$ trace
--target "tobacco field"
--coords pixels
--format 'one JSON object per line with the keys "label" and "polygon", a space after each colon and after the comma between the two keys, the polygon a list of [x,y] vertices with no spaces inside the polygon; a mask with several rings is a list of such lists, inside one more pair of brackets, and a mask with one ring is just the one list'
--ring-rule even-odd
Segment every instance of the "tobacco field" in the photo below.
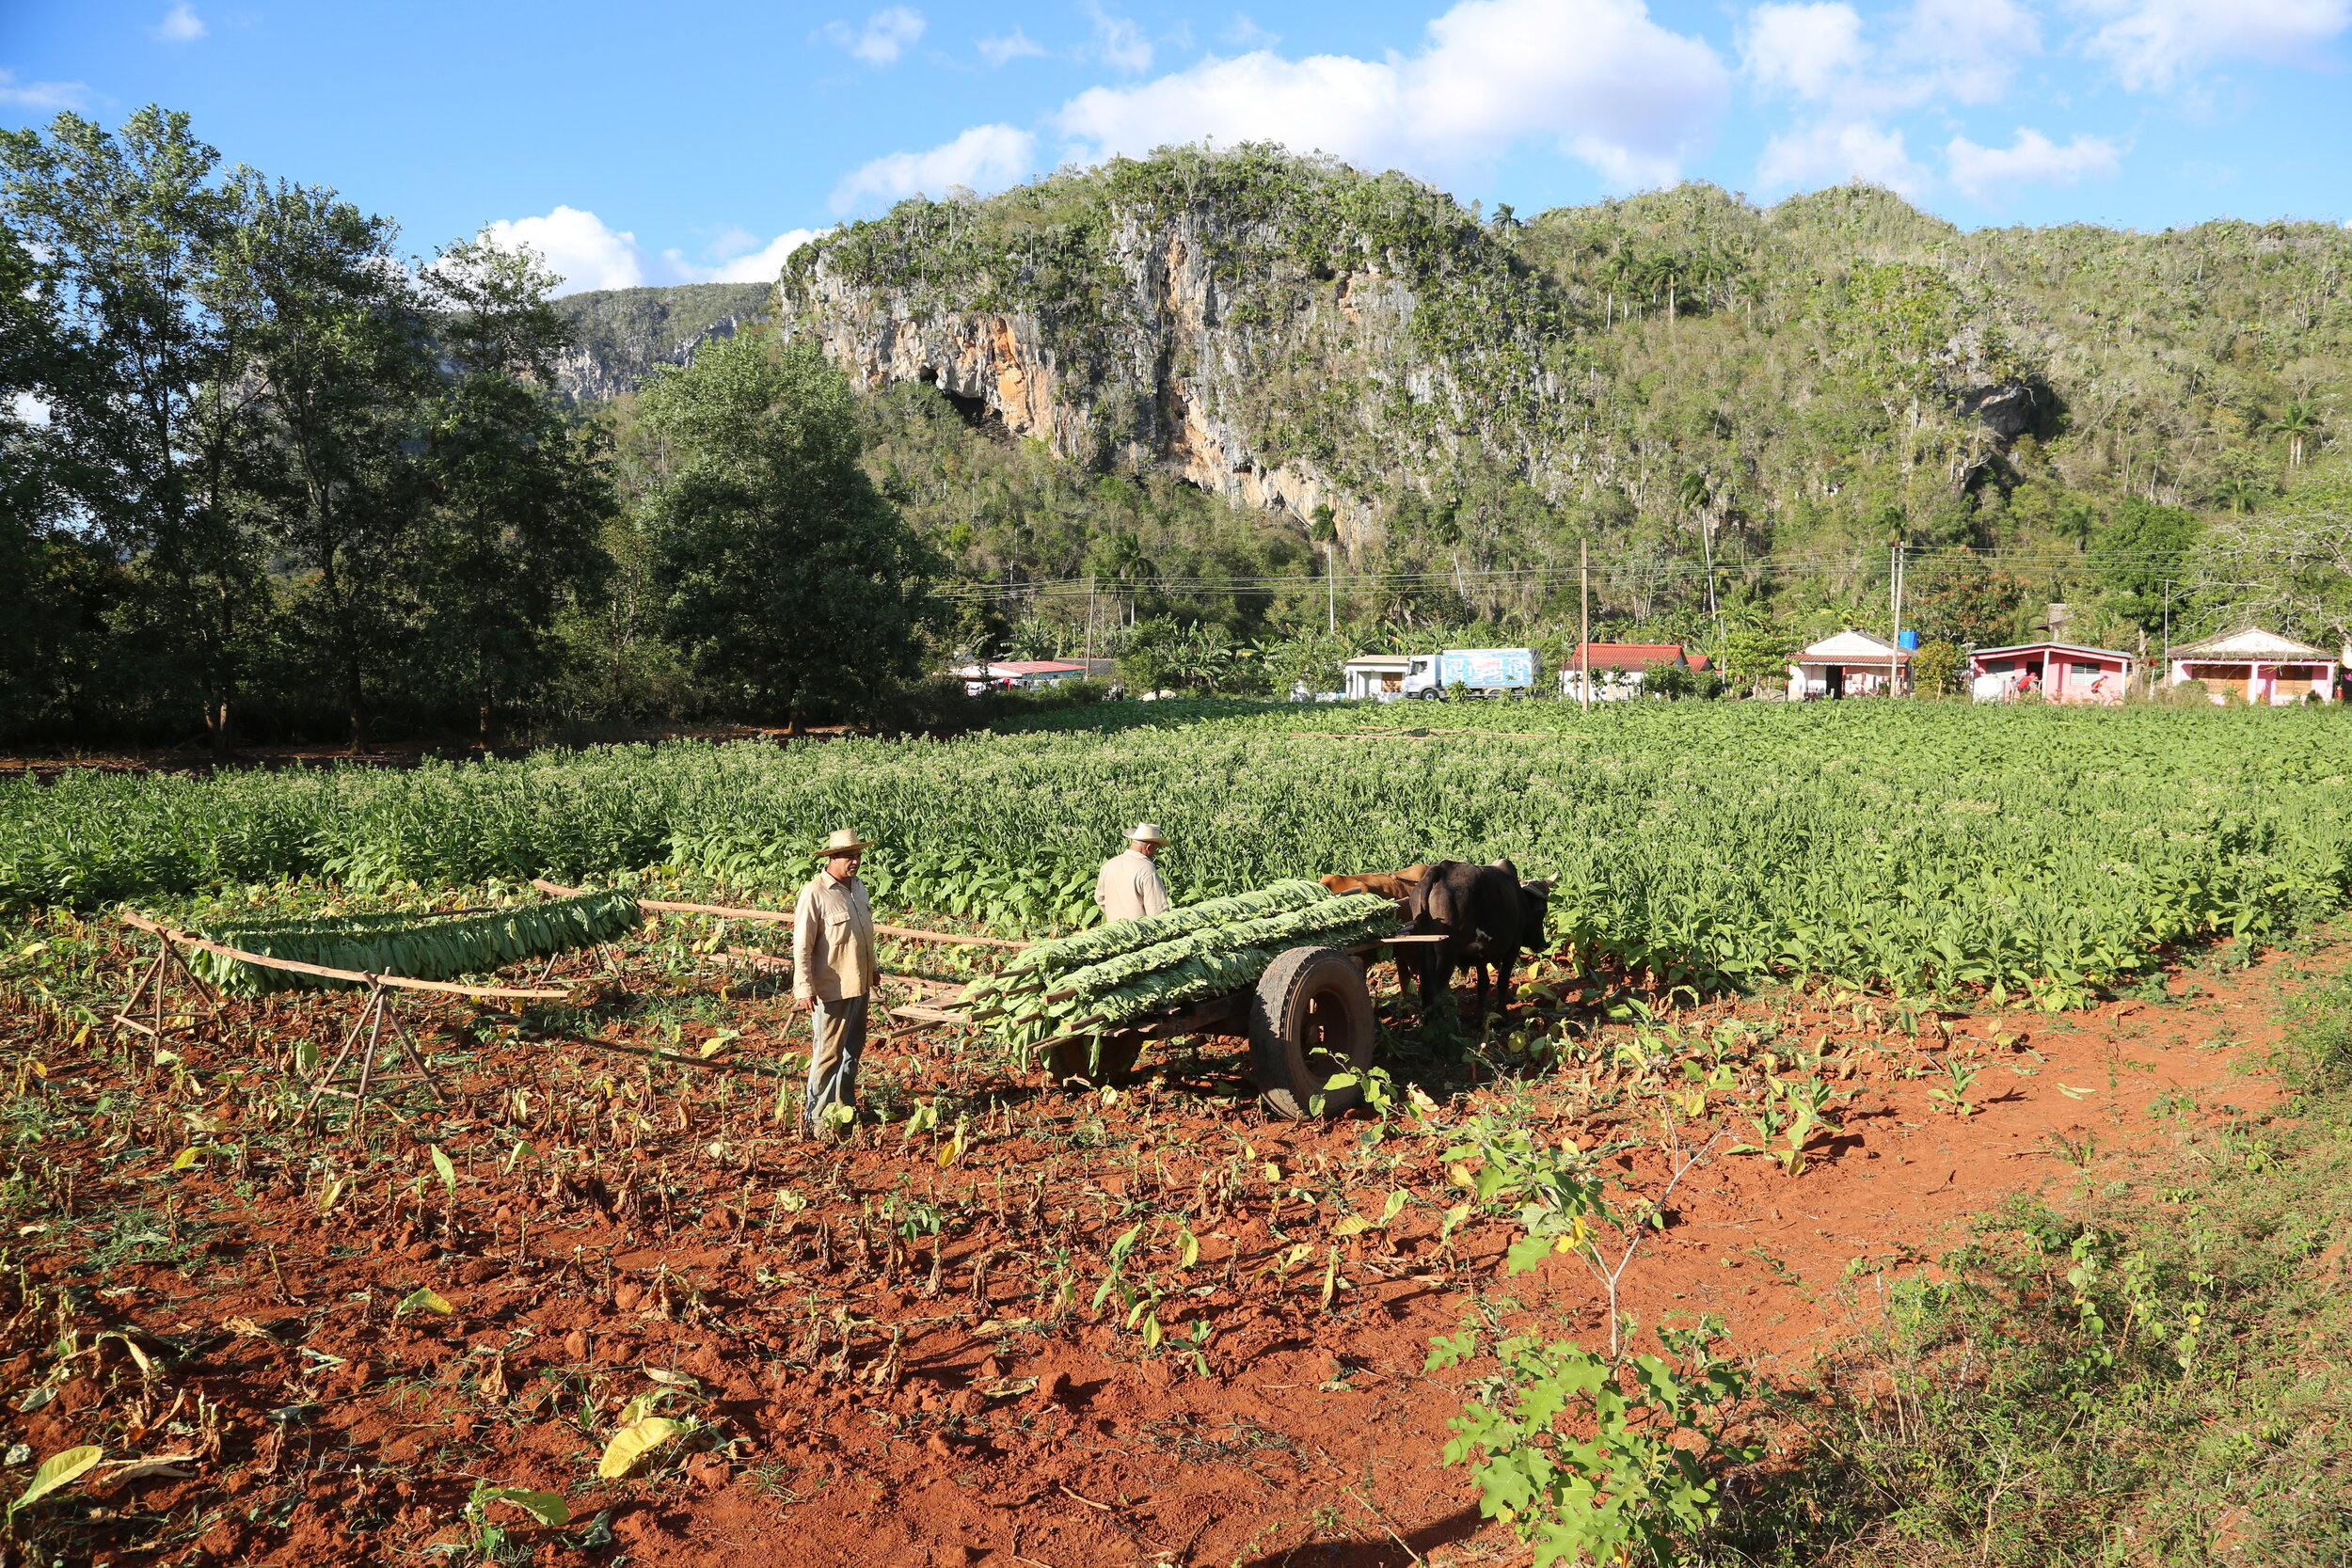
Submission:
{"label": "tobacco field", "polygon": [[[0,1476],[9,1562],[593,1564],[1168,1564],[1181,1568],[1525,1564],[1534,1550],[1726,1563],[1830,1560],[1866,1538],[1908,1561],[2017,1567],[2089,1560],[2127,1523],[2183,1549],[2218,1526],[2273,1560],[2308,1520],[2324,1456],[2221,1489],[2170,1461],[2185,1443],[2267,1442],[2275,1422],[2229,1372],[2251,1268],[2309,1281],[2325,1227],[2280,1227],[2187,1259],[2069,1228],[2019,1276],[2070,1307],[2032,1319],[2067,1382],[2035,1410],[2150,1390],[2177,1428],[2133,1447],[2087,1423],[2097,1486],[1916,1485],[1914,1456],[1804,1490],[1835,1338],[1946,1298],[1926,1265],[2010,1193],[2150,1187],[2170,1203],[2284,1170],[2268,1092],[2244,1076],[2271,970],[2321,948],[2344,888],[2344,742],[2328,714],[1978,711],[1855,704],[1823,713],[1660,707],[1590,716],[1540,705],[1350,712],[1159,705],[968,739],[628,748],[482,766],[133,779],[79,776],[2,791],[9,910],[0,917]],[[1494,856],[1554,876],[1552,951],[1527,964],[1509,1020],[1422,1019],[1375,964],[1379,1045],[1345,1116],[1292,1123],[1264,1117],[1232,1039],[1170,1040],[1116,1085],[1072,1086],[1019,1049],[1041,984],[1092,1014],[1143,958],[1174,957],[1208,912],[1248,929],[1326,916],[1284,874],[1395,867],[1438,853]],[[1068,928],[1099,859],[1137,815],[1162,821],[1179,898],[1264,890],[1232,906],[1027,952],[882,939],[885,1003],[928,1002],[970,980],[1013,1006],[998,1029],[876,1022],[857,1124],[823,1141],[797,1135],[809,1028],[772,966],[784,927],[667,911],[539,962],[550,905],[524,875],[619,884],[592,899],[782,903],[835,822],[876,836],[878,900],[937,930]],[[389,1049],[368,1111],[310,1094],[359,1006],[351,991],[278,990],[206,1008],[178,981],[161,1041],[112,1023],[153,943],[108,916],[113,898],[172,925],[318,945],[371,942],[397,917],[532,956],[501,976],[554,984],[565,1001],[401,997],[437,1098]],[[1956,1391],[1994,1375],[1959,1334],[1904,1373]]]}
{"label": "tobacco field", "polygon": [[1629,705],[1592,713],[1539,703],[1325,711],[1248,705],[1122,705],[1062,715],[1026,733],[927,739],[627,747],[395,772],[351,769],[172,778],[80,774],[0,787],[0,910],[78,905],[311,877],[363,891],[549,877],[584,879],[668,865],[753,898],[786,897],[809,873],[808,845],[850,823],[882,845],[866,872],[882,902],[1027,936],[1083,925],[1095,866],[1137,817],[1160,821],[1176,841],[1162,865],[1180,902],[1330,871],[1389,869],[1436,856],[1513,859],[1523,875],[1556,877],[1551,928],[1577,950],[1655,980],[1709,990],[1774,974],[1816,974],[1898,994],[2026,994],[2061,1006],[2145,972],[2168,947],[2206,939],[2274,942],[2338,906],[2352,877],[2352,733],[2332,711],[1973,709],[1954,705]]}

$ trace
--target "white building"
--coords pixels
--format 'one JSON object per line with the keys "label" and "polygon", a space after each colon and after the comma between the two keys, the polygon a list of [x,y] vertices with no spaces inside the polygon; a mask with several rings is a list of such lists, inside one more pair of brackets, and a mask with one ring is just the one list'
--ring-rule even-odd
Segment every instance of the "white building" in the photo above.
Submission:
{"label": "white building", "polygon": [[1791,701],[1828,699],[1860,695],[1880,695],[1909,690],[1911,652],[1867,632],[1849,628],[1802,649],[1789,667],[1788,696]]}
{"label": "white building", "polygon": [[1344,660],[1342,665],[1344,696],[1349,700],[1394,701],[1403,699],[1405,678],[1411,667],[1415,655],[1367,655]]}

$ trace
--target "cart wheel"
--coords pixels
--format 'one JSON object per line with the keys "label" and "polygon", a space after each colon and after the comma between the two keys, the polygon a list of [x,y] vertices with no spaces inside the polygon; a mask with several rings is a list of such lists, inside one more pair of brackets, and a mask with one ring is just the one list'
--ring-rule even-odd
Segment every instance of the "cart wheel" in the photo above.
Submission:
{"label": "cart wheel", "polygon": [[1360,1071],[1370,1064],[1374,1042],[1374,1007],[1362,969],[1344,952],[1331,947],[1298,947],[1281,954],[1261,978],[1250,1008],[1249,1034],[1253,1076],[1266,1104],[1278,1115],[1295,1120],[1312,1117],[1315,1096],[1323,1096],[1323,1114],[1335,1115],[1354,1106],[1361,1092],[1353,1087],[1325,1093],[1323,1086],[1337,1072]]}
{"label": "cart wheel", "polygon": [[1133,1035],[1108,1035],[1102,1039],[1099,1072],[1093,1069],[1091,1042],[1084,1037],[1057,1041],[1050,1052],[1049,1064],[1057,1082],[1096,1085],[1122,1081],[1134,1070],[1145,1041]]}

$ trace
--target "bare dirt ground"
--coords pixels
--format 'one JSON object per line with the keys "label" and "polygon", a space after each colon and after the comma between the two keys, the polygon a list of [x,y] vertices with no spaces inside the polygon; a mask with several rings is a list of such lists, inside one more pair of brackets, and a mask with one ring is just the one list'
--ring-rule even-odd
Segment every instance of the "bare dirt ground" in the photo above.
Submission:
{"label": "bare dirt ground", "polygon": [[[89,1562],[394,1562],[438,1544],[455,1560],[664,1564],[1355,1565],[1525,1560],[1439,1454],[1476,1367],[1424,1374],[1427,1344],[1480,1300],[1508,1322],[1591,1343],[1606,1338],[1606,1297],[1573,1256],[1510,1278],[1499,1267],[1516,1226],[1484,1213],[1441,1235],[1460,1193],[1452,1131],[1481,1113],[1578,1144],[1637,1194],[1660,1194],[1679,1149],[1707,1147],[1626,1274],[1622,1306],[1645,1323],[1712,1312],[1762,1376],[1790,1384],[1875,1316],[1889,1282],[1918,1273],[2009,1196],[2158,1177],[2179,1128],[2264,1117],[2278,962],[2175,974],[2167,998],[2069,1014],[1895,1014],[1883,1001],[1779,992],[1667,1016],[1646,1032],[1694,1059],[1704,1039],[1747,1082],[1803,1070],[1847,1095],[1794,1175],[1770,1157],[1736,1153],[1744,1101],[1626,1069],[1634,1028],[1565,1012],[1518,1057],[1498,1043],[1484,1066],[1399,1054],[1426,1106],[1318,1125],[1270,1121],[1250,1100],[1232,1040],[1145,1063],[1143,1078],[1107,1095],[995,1073],[951,1031],[912,1032],[870,1049],[868,1102],[938,1108],[937,1127],[868,1126],[848,1147],[797,1141],[775,1113],[776,1078],[650,1062],[461,1004],[410,1006],[451,1104],[403,1087],[352,1132],[339,1108],[323,1132],[296,1124],[288,1071],[297,1041],[335,1041],[350,998],[242,1005],[156,1052],[23,1005],[4,1018],[16,1148],[0,1306],[7,1440],[39,1455],[103,1444],[107,1464],[22,1524],[51,1557]],[[794,1037],[781,998],[716,974],[603,958],[602,1002],[564,1023],[614,1043],[697,1052],[707,1042],[739,1067],[787,1060]],[[628,1480],[597,1480],[596,1460],[628,1403],[702,1423]],[[560,1493],[575,1522],[558,1530],[490,1503],[491,1541],[465,1507],[481,1481]],[[1136,1227],[1119,1279],[1104,1293],[1114,1243]],[[1166,1328],[1151,1345],[1130,1295]]]}

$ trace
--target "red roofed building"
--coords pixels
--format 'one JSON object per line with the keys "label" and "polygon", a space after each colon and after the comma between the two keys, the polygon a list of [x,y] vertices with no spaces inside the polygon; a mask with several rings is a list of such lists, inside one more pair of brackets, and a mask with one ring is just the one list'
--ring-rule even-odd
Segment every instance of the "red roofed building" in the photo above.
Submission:
{"label": "red roofed building", "polygon": [[1560,673],[1560,691],[1565,699],[1582,700],[1582,670],[1590,668],[1595,701],[1624,700],[1640,694],[1649,671],[1668,666],[1692,671],[1703,671],[1709,667],[1706,656],[1688,653],[1684,644],[1594,642],[1571,649]]}

